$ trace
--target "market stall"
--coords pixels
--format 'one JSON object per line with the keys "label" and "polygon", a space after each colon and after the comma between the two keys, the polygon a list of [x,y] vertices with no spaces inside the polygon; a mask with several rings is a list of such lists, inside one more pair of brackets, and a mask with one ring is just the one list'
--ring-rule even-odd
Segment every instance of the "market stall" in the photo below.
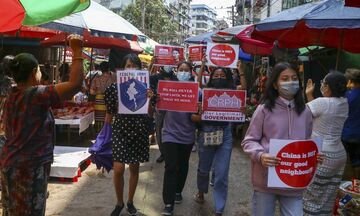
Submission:
{"label": "market stall", "polygon": [[89,128],[89,126],[93,124],[94,120],[94,107],[93,103],[86,102],[82,103],[65,102],[64,105],[57,109],[54,109],[53,111],[55,118],[55,125],[66,125],[67,127],[68,139],[68,145],[70,141],[70,130],[74,128],[78,129],[78,131],[79,135]]}

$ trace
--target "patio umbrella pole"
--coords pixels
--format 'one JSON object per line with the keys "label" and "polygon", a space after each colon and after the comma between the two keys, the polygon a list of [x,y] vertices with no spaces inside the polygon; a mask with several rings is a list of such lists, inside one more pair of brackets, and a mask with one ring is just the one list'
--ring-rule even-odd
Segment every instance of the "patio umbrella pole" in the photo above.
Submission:
{"label": "patio umbrella pole", "polygon": [[341,30],[340,35],[340,39],[339,46],[337,51],[337,55],[336,64],[335,70],[338,70],[339,63],[340,53],[341,49],[342,51],[343,45],[343,34],[344,34],[343,30]]}
{"label": "patio umbrella pole", "polygon": [[90,59],[91,57],[90,62],[90,74],[89,78],[90,76],[89,88],[89,92],[90,92],[92,81],[93,77],[92,79],[92,72],[91,74],[92,69],[93,59],[93,48],[91,48],[91,52]]}

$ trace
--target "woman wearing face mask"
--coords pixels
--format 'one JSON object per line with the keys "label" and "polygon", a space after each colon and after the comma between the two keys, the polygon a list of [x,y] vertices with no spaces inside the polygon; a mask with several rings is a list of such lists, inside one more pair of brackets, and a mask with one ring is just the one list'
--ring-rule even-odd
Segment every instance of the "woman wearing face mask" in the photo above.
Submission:
{"label": "woman wearing face mask", "polygon": [[312,80],[308,80],[306,92],[308,100],[307,106],[311,110],[314,120],[314,125],[312,133],[312,137],[319,137],[323,139],[322,150],[324,157],[323,163],[318,166],[313,180],[304,194],[304,215],[331,215],[336,197],[337,191],[340,185],[347,158],[345,149],[341,141],[341,136],[345,120],[347,119],[348,113],[348,103],[346,98],[344,98],[347,89],[346,86],[347,82],[343,73],[333,71],[329,73],[322,81],[320,90],[323,96],[314,100],[313,93],[315,86],[312,82]]}
{"label": "woman wearing face mask", "polygon": [[[193,115],[193,121],[200,123],[200,133],[198,138],[199,150],[198,149],[199,158],[197,178],[197,182],[198,192],[195,196],[195,201],[201,204],[204,202],[204,194],[208,192],[209,180],[209,174],[212,167],[215,173],[214,188],[213,196],[215,205],[216,216],[222,215],[225,207],[227,196],[228,174],[229,172],[230,160],[232,149],[232,139],[231,124],[228,122],[202,121],[201,118],[201,110],[197,115]],[[222,89],[233,89],[234,87],[231,71],[221,68],[215,68],[210,75],[210,79],[207,85],[207,88]],[[204,137],[209,135],[216,136],[223,142],[215,143],[208,143]]]}
{"label": "woman wearing face mask", "polygon": [[[162,215],[173,215],[174,204],[180,204],[182,201],[182,193],[187,177],[189,165],[189,160],[192,148],[195,141],[195,123],[191,121],[192,113],[180,112],[166,111],[164,118],[164,122],[162,132],[163,151],[165,162],[165,168],[163,184],[163,199],[165,206]],[[180,81],[190,81],[192,65],[188,62],[183,62],[178,65],[177,71],[178,70],[177,76]]]}
{"label": "woman wearing face mask", "polygon": [[302,189],[285,189],[267,188],[268,167],[279,165],[279,159],[269,154],[269,145],[270,139],[305,140],[311,138],[312,124],[312,117],[311,113],[305,106],[299,76],[295,68],[288,63],[283,62],[276,65],[273,69],[260,104],[254,113],[247,132],[242,144],[244,152],[250,156],[252,164],[252,182],[254,190],[252,206],[254,216],[274,216],[276,201],[279,201],[280,207],[280,212],[282,216],[302,215]]}
{"label": "woman wearing face mask", "polygon": [[73,52],[72,64],[69,81],[54,85],[40,85],[41,79],[41,74],[38,62],[34,56],[28,53],[21,53],[8,63],[17,86],[12,88],[7,96],[3,116],[6,140],[1,153],[1,174],[3,215],[20,216],[31,216],[35,215],[40,216],[45,215],[45,208],[47,192],[47,185],[51,164],[53,160],[53,138],[55,122],[50,108],[59,105],[62,100],[70,99],[81,87],[83,79],[82,42],[80,36],[70,36],[69,42]]}
{"label": "woman wearing face mask", "polygon": [[[149,161],[149,143],[148,139],[149,135],[149,116],[146,114],[118,114],[118,90],[115,82],[105,89],[105,100],[107,115],[105,122],[112,123],[113,116],[115,117],[112,126],[112,142],[113,168],[114,172],[113,177],[113,181],[115,188],[117,199],[117,203],[111,215],[112,216],[119,216],[122,210],[125,206],[123,197],[124,193],[124,179],[125,165],[128,164],[130,172],[128,198],[126,206],[129,215],[135,215],[139,212],[134,205],[133,201],[139,177],[139,164]],[[122,68],[140,70],[141,68],[141,62],[139,58],[136,54],[129,54],[124,57]],[[152,113],[151,106],[149,106],[149,113]],[[152,96],[150,91],[148,95]]]}

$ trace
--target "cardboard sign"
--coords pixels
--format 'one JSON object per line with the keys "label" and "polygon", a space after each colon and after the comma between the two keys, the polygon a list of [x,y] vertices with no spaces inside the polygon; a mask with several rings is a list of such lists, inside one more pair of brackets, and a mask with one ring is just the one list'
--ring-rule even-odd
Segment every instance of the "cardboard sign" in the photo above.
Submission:
{"label": "cardboard sign", "polygon": [[204,45],[192,45],[188,47],[189,51],[189,60],[192,62],[196,64],[201,64],[203,56],[205,55],[206,50],[206,46]]}
{"label": "cardboard sign", "polygon": [[320,139],[312,140],[287,140],[271,139],[270,142],[269,154],[277,157],[281,159],[280,165],[273,167],[268,167],[268,187],[283,188],[305,188],[308,186],[312,179],[316,170],[317,160],[317,156],[322,143]]}
{"label": "cardboard sign", "polygon": [[198,95],[199,87],[198,83],[192,82],[187,82],[167,81],[161,80],[158,84],[158,94],[160,95],[160,99],[157,103],[157,110],[165,110],[183,112],[189,112],[196,113],[198,110]]}
{"label": "cardboard sign", "polygon": [[117,77],[118,99],[118,114],[147,114],[148,112],[149,101],[147,95],[147,90],[149,87],[149,74],[147,71],[133,70],[127,70],[123,71],[117,71]]}
{"label": "cardboard sign", "polygon": [[201,115],[202,120],[210,121],[235,122],[245,122],[245,116],[241,111],[240,113],[240,108],[246,106],[246,91],[240,90],[228,90],[208,89],[204,89],[203,94],[202,106],[203,110],[202,117]]}
{"label": "cardboard sign", "polygon": [[208,65],[211,66],[215,66],[231,68],[236,68],[239,54],[239,45],[230,44],[226,44],[220,43],[222,44],[214,43],[207,43],[207,47],[206,51],[208,60]]}
{"label": "cardboard sign", "polygon": [[179,63],[183,61],[184,61],[184,49],[183,47],[175,46],[160,45],[156,45],[154,54],[156,57],[156,61],[155,59],[154,65],[160,65],[164,66],[166,65],[171,66],[175,66]]}

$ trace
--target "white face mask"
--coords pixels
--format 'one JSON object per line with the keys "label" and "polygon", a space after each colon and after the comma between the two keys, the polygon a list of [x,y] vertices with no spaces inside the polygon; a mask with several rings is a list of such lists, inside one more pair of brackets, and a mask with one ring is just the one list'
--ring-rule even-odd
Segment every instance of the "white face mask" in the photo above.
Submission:
{"label": "white face mask", "polygon": [[189,81],[190,77],[190,72],[188,71],[178,71],[177,73],[177,77],[179,81]]}
{"label": "white face mask", "polygon": [[283,96],[287,98],[293,98],[299,90],[300,89],[299,85],[299,81],[291,81],[287,82],[280,82],[279,89],[278,89],[280,96]]}

